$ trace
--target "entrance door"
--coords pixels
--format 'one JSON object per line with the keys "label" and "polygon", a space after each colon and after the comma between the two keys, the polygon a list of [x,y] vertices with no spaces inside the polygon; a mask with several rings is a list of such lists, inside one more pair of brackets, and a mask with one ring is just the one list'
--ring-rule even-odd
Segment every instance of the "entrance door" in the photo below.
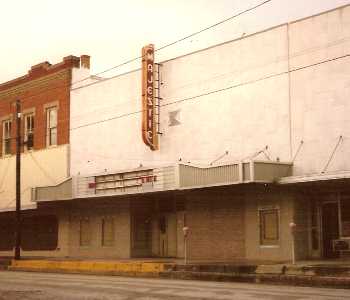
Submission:
{"label": "entrance door", "polygon": [[132,218],[132,249],[131,247],[133,257],[148,257],[152,255],[152,242],[151,221],[150,223],[151,217],[148,215],[135,214]]}
{"label": "entrance door", "polygon": [[161,257],[176,257],[177,251],[177,246],[176,248],[177,242],[177,231],[176,214],[172,213],[167,213],[169,214],[162,214],[159,218],[159,236],[160,240],[159,241],[159,253]]}
{"label": "entrance door", "polygon": [[338,253],[333,251],[332,246],[332,241],[339,238],[339,223],[338,206],[338,202],[329,202],[322,205],[322,228],[323,250],[323,257],[328,258],[334,258],[338,257]]}

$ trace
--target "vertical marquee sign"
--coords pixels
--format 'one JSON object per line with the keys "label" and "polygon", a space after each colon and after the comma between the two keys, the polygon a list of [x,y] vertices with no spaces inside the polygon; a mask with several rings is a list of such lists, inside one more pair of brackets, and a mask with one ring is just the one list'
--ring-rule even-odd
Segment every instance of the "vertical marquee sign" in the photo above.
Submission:
{"label": "vertical marquee sign", "polygon": [[150,44],[142,48],[142,137],[145,144],[150,147],[151,150],[156,150],[159,148],[156,122],[155,120],[156,104],[154,92],[154,45]]}

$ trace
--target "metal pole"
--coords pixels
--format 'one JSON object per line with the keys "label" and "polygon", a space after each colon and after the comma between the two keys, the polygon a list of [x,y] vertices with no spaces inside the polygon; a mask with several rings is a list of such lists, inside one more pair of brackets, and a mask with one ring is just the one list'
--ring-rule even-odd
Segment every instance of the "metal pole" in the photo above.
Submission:
{"label": "metal pole", "polygon": [[185,212],[183,217],[183,221],[184,227],[183,226],[184,242],[184,264],[187,265],[187,241],[189,230],[189,229],[186,225],[187,221],[186,223],[186,212]]}
{"label": "metal pole", "polygon": [[21,185],[21,181],[20,183],[21,175],[21,141],[20,137],[21,117],[21,105],[19,99],[16,102],[16,224],[15,247],[15,260],[21,259],[20,248],[21,250],[21,191],[20,193]]}
{"label": "metal pole", "polygon": [[289,223],[289,228],[290,226],[292,240],[291,241],[291,251],[292,259],[292,263],[294,266],[296,262],[295,247],[295,242],[296,230],[296,226],[297,226],[294,222],[290,222],[292,223]]}
{"label": "metal pole", "polygon": [[295,246],[294,235],[293,233],[292,242],[292,264],[295,265]]}
{"label": "metal pole", "polygon": [[184,241],[184,264],[187,265],[187,236],[185,236]]}

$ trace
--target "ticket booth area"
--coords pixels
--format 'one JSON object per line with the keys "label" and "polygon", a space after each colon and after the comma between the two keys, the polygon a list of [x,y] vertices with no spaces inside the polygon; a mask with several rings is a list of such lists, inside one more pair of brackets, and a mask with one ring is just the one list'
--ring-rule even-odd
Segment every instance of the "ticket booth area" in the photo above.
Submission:
{"label": "ticket booth area", "polygon": [[131,257],[149,257],[172,258],[183,256],[183,239],[184,205],[183,201],[176,200],[171,197],[169,198],[157,197],[157,199],[148,199],[144,201],[139,201],[135,200],[131,205]]}

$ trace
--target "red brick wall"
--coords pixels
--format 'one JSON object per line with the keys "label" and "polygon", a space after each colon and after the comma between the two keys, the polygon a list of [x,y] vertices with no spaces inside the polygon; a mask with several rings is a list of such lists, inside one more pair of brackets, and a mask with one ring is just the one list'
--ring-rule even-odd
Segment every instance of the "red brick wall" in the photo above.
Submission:
{"label": "red brick wall", "polygon": [[[14,154],[16,145],[15,138],[16,134],[15,109],[14,103],[18,98],[21,102],[21,107],[22,111],[35,108],[34,125],[34,149],[38,150],[46,147],[46,114],[45,105],[56,102],[58,105],[58,110],[57,141],[58,145],[69,143],[69,120],[70,98],[71,68],[74,66],[79,66],[79,58],[75,57],[66,57],[63,62],[52,66],[44,63],[33,67],[27,75],[9,82],[0,85],[0,118],[12,114],[12,126],[11,130],[12,144],[12,154]],[[0,151],[2,155],[2,137],[3,133],[2,124],[0,124]],[[22,121],[21,131],[23,137],[24,122]]]}
{"label": "red brick wall", "polygon": [[245,230],[244,225],[244,200],[242,195],[230,193],[229,191],[204,191],[191,193],[187,196],[186,207],[186,222],[189,229],[188,253],[191,260],[206,260],[227,261],[245,257],[245,249],[244,234]]}

